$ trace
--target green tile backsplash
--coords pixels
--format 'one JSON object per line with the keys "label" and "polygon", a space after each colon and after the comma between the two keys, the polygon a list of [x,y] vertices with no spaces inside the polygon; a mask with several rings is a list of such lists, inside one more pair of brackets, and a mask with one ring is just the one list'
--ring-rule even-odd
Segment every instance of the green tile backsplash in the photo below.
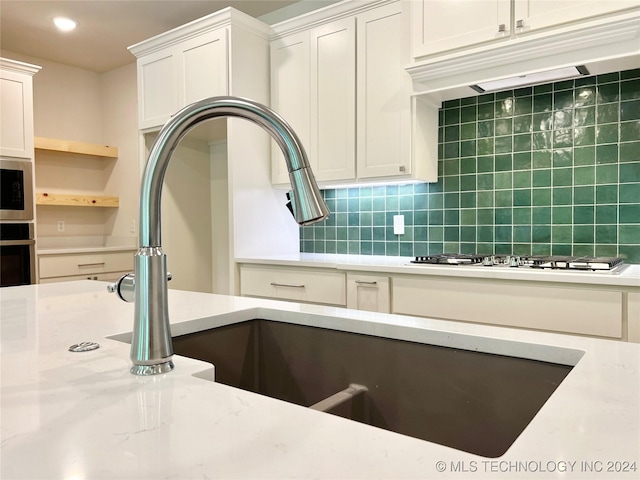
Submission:
{"label": "green tile backsplash", "polygon": [[[640,263],[640,69],[636,69],[447,101],[439,112],[439,182],[323,190],[323,194],[333,215],[325,223],[301,228],[300,250],[304,252],[400,256],[412,256],[446,252],[461,253],[620,256],[632,263]],[[393,234],[393,215],[405,215],[405,235]]]}

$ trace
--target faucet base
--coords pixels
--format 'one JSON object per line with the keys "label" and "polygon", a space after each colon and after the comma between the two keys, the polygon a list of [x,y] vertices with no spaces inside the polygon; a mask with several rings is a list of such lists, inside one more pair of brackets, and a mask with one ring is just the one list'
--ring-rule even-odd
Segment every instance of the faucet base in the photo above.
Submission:
{"label": "faucet base", "polygon": [[130,370],[132,374],[140,376],[147,376],[156,375],[160,374],[167,373],[174,369],[174,363],[170,360],[163,363],[152,365],[133,365]]}

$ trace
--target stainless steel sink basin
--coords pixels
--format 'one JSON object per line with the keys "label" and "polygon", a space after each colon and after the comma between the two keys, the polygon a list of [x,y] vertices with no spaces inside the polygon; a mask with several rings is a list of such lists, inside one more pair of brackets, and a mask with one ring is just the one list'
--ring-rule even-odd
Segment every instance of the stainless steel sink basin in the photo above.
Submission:
{"label": "stainless steel sink basin", "polygon": [[225,384],[303,406],[314,405],[354,384],[364,385],[367,390],[331,409],[330,413],[371,425],[487,457],[497,457],[503,454],[521,433],[570,371],[573,366],[393,339],[267,320],[255,319],[173,338],[175,353],[215,364],[215,381]]}

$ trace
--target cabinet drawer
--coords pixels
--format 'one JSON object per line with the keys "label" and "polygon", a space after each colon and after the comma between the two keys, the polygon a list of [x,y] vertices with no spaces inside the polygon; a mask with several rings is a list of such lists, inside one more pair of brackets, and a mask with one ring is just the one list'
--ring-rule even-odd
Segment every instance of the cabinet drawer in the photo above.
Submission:
{"label": "cabinet drawer", "polygon": [[390,313],[390,296],[389,277],[376,275],[353,273],[347,273],[347,308],[361,310],[385,313]]}
{"label": "cabinet drawer", "polygon": [[438,278],[394,277],[392,289],[393,313],[491,324],[552,331],[617,338],[622,338],[622,292],[589,288],[577,288],[559,285],[553,286],[543,286],[535,284],[444,279]]}
{"label": "cabinet drawer", "polygon": [[240,269],[241,295],[263,297],[286,300],[346,306],[346,286],[345,273],[319,269],[295,269],[249,265],[242,265]]}
{"label": "cabinet drawer", "polygon": [[133,271],[134,251],[129,252],[114,252],[94,253],[63,255],[48,255],[39,257],[39,274],[40,278],[45,278],[69,276],[83,276],[93,274],[99,274],[109,272]]}
{"label": "cabinet drawer", "polygon": [[126,271],[116,272],[103,273],[99,274],[91,274],[72,276],[56,277],[40,278],[39,281],[40,284],[64,282],[82,280],[94,280],[101,281],[114,282],[124,275],[131,272],[131,269]]}

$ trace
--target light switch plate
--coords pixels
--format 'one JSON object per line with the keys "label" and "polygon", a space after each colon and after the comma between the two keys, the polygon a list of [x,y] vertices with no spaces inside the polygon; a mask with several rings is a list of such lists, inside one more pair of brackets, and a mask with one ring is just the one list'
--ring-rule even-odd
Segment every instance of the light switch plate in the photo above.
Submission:
{"label": "light switch plate", "polygon": [[393,220],[394,230],[394,234],[399,235],[403,235],[405,232],[404,215],[394,215]]}

